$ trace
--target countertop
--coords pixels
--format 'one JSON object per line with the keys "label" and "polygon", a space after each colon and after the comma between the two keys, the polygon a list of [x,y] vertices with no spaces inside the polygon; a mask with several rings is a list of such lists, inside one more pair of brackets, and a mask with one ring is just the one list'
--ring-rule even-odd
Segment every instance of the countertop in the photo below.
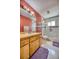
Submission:
{"label": "countertop", "polygon": [[20,39],[25,38],[26,38],[37,35],[42,34],[40,33],[29,33],[21,32],[20,35]]}

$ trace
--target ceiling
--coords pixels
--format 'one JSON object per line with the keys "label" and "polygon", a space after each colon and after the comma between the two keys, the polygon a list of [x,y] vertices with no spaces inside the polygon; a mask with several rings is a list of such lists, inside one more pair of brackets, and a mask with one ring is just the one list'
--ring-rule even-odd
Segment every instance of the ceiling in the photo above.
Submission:
{"label": "ceiling", "polygon": [[47,18],[57,16],[59,15],[59,0],[25,0],[28,4],[32,6],[32,8],[34,8],[42,17]]}

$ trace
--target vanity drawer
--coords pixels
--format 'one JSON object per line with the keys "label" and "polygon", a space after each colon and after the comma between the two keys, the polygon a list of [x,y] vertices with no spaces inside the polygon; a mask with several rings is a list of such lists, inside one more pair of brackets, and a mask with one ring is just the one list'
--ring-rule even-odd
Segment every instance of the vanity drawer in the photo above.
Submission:
{"label": "vanity drawer", "polygon": [[20,47],[25,46],[23,45],[29,44],[29,39],[24,38],[24,39],[20,41]]}
{"label": "vanity drawer", "polygon": [[30,38],[30,42],[32,42],[36,40],[38,38],[35,36],[31,37]]}

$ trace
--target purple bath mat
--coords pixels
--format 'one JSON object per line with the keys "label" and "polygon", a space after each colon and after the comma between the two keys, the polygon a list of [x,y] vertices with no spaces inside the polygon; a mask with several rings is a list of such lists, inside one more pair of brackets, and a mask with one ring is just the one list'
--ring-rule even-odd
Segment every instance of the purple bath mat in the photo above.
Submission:
{"label": "purple bath mat", "polygon": [[48,54],[48,50],[44,48],[40,47],[42,48],[39,48],[37,52],[30,58],[32,59],[47,59]]}

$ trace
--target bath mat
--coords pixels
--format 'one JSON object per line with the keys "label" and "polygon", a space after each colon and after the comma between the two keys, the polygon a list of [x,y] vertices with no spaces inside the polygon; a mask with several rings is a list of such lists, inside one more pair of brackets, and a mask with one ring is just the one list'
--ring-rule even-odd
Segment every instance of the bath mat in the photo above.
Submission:
{"label": "bath mat", "polygon": [[48,49],[42,47],[40,48],[39,48],[37,52],[30,58],[32,59],[47,59],[48,53]]}

